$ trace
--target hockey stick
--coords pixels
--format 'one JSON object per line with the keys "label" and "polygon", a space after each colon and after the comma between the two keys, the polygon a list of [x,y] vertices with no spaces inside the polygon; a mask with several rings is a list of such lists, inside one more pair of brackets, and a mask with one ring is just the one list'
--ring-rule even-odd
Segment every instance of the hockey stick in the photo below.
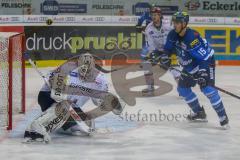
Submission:
{"label": "hockey stick", "polygon": [[[229,95],[238,99],[240,99],[240,96],[234,94],[228,91],[217,86],[213,86],[213,87],[222,92]],[[178,69],[171,67],[169,68],[172,70],[173,70],[177,71],[185,76],[189,76],[195,80],[197,79],[194,79],[192,75],[188,74],[187,74],[183,72]]]}
{"label": "hockey stick", "polygon": [[[180,73],[185,76],[189,77],[195,80],[197,80],[190,74],[186,74],[188,73],[182,72],[182,71],[178,69],[173,67],[168,67],[162,64],[161,65],[159,61],[159,66],[164,69],[167,70],[169,68],[170,70],[174,70]],[[239,96],[235,94],[233,94],[233,93],[219,87],[214,85],[213,87],[222,92],[235,98],[240,99],[240,96]]]}
{"label": "hockey stick", "polygon": [[[78,124],[80,124],[80,121],[84,121],[85,120],[81,117],[85,116],[85,117],[88,115],[83,115],[83,113],[85,114],[84,112],[80,112],[79,114],[75,111],[71,105],[73,104],[71,104],[68,109],[71,116],[76,122]],[[42,78],[46,84],[47,84],[50,89],[51,87],[51,86],[49,82],[43,74],[37,67],[30,57],[27,53],[23,54],[25,55],[25,59],[27,59],[34,69]],[[90,126],[91,131],[92,131],[96,128],[91,128]]]}
{"label": "hockey stick", "polygon": [[39,70],[36,66],[35,64],[29,56],[29,55],[25,53],[24,56],[25,54],[25,59],[29,60],[28,61],[37,73],[41,76],[44,81],[48,86],[49,87],[50,87],[50,83],[48,82],[46,78],[43,74],[43,73],[39,71]]}
{"label": "hockey stick", "polygon": [[[231,96],[235,98],[240,99],[240,96],[237,95],[233,93],[221,88],[217,86],[213,86],[213,87],[222,92]],[[175,46],[181,49],[185,52],[190,52],[180,46],[176,45]],[[175,70],[179,72],[180,71],[181,75],[182,73],[182,71],[178,70],[179,69],[174,68]],[[190,76],[193,78],[192,75],[187,74]]]}
{"label": "hockey stick", "polygon": [[[128,38],[128,39],[124,41],[119,44],[118,44],[116,40],[113,40],[105,44],[104,49],[105,51],[109,51],[107,50],[107,46],[112,45],[114,46],[114,49],[111,51],[113,52],[117,53],[115,52],[120,51],[124,53],[130,48],[132,44],[130,38]],[[96,64],[97,65],[95,65],[98,70],[104,73],[109,73],[121,70],[132,66],[133,65],[130,65],[114,69],[110,70],[107,70],[102,67],[101,66]],[[100,58],[95,56],[96,59],[101,60]],[[126,43],[128,44],[125,48],[124,44]]]}
{"label": "hockey stick", "polygon": [[133,65],[135,64],[125,66],[123,67],[115,68],[117,69],[107,70],[105,69],[99,65],[96,64],[95,67],[100,71],[104,73],[110,73],[121,70],[131,67]]}
{"label": "hockey stick", "polygon": [[[121,67],[114,69],[109,70],[105,69],[100,65],[99,64],[95,64],[96,69],[104,73],[110,73],[121,70],[125,69],[132,66],[133,65],[135,64],[128,65],[123,67]],[[64,63],[67,63],[69,61],[73,60],[77,58],[79,58],[80,55],[79,55],[72,57],[66,60],[68,61]],[[101,58],[100,58],[95,55],[92,56],[97,60],[102,61]]]}

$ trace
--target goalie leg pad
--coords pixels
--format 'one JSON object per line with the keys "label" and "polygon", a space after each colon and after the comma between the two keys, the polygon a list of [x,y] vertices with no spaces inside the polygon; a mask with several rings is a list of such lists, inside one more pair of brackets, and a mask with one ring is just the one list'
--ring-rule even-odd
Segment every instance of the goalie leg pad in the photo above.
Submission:
{"label": "goalie leg pad", "polygon": [[[38,134],[43,136],[44,141],[49,141],[51,140],[49,134],[49,132],[51,132],[61,127],[66,121],[69,118],[70,114],[68,110],[70,104],[66,101],[63,101],[59,103],[54,103],[51,107],[44,112],[31,123],[27,128],[25,132],[25,137],[23,138],[34,138],[32,136],[35,134]],[[30,134],[30,136],[29,136],[29,132],[34,134]]]}
{"label": "goalie leg pad", "polygon": [[[77,125],[76,121],[70,116],[63,126],[62,127],[64,131],[76,125]],[[87,115],[83,112],[81,108],[77,108],[75,107],[72,109],[74,109],[83,121],[85,121],[87,117]]]}

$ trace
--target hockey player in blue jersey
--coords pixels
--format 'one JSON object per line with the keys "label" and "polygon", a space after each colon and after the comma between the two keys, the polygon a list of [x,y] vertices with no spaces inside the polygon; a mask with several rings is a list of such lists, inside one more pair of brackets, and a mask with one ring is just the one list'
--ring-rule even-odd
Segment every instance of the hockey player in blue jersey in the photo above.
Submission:
{"label": "hockey player in blue jersey", "polygon": [[152,8],[156,6],[154,4],[152,5],[150,10],[143,13],[138,19],[138,21],[136,27],[136,31],[138,32],[142,32],[144,28],[142,25],[145,21],[146,25],[146,26],[151,22],[152,22],[151,12],[150,14],[151,9],[154,9]]}
{"label": "hockey player in blue jersey", "polygon": [[142,31],[144,27],[142,25],[144,22],[145,20],[146,26],[151,22],[152,22],[152,19],[149,11],[146,12],[144,12],[138,19],[137,26],[136,24],[136,29],[138,32],[142,32]]}
{"label": "hockey player in blue jersey", "polygon": [[[204,108],[200,104],[196,95],[191,88],[198,84],[200,87],[202,93],[209,99],[211,104],[213,108],[216,112],[218,116],[220,121],[220,125],[227,129],[229,121],[222,101],[217,89],[214,88],[215,80],[215,66],[214,51],[209,45],[206,40],[202,38],[198,32],[192,29],[187,27],[189,20],[189,15],[185,12],[176,12],[172,18],[172,22],[174,26],[173,30],[169,32],[166,43],[164,47],[165,55],[160,56],[157,60],[164,66],[169,66],[170,62],[169,53],[176,51],[178,59],[180,64],[183,68],[183,73],[179,81],[177,89],[179,93],[184,99],[193,112],[187,116],[187,119],[191,121],[199,121],[206,120],[206,114]],[[153,54],[149,57],[153,60]],[[159,57],[155,55],[154,57]]]}

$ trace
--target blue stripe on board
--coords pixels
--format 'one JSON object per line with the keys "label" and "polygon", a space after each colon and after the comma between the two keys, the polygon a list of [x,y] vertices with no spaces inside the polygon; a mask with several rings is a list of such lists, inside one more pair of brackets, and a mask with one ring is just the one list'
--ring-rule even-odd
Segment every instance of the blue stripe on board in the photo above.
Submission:
{"label": "blue stripe on board", "polygon": [[240,55],[215,55],[215,59],[218,60],[240,60]]}
{"label": "blue stripe on board", "polygon": [[219,53],[224,54],[226,51],[226,47],[211,47],[214,49],[215,53]]}

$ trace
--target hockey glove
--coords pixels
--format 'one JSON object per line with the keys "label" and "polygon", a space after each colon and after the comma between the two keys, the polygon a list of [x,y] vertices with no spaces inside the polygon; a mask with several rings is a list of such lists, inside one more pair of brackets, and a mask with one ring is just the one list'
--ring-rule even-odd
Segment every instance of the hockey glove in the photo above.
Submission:
{"label": "hockey glove", "polygon": [[160,57],[160,64],[165,67],[169,68],[171,64],[171,60],[167,54],[162,54]]}
{"label": "hockey glove", "polygon": [[161,63],[159,64],[165,67],[165,68],[169,68],[169,67],[171,63],[170,59],[168,55],[159,51],[154,51],[150,53],[149,53],[146,58],[147,58],[148,62],[149,61],[154,65]]}
{"label": "hockey glove", "polygon": [[197,79],[197,82],[201,88],[208,86],[207,85],[209,76],[206,69],[200,69],[196,74],[194,77]]}
{"label": "hockey glove", "polygon": [[136,25],[136,32],[141,33],[143,31],[143,27],[139,25]]}

